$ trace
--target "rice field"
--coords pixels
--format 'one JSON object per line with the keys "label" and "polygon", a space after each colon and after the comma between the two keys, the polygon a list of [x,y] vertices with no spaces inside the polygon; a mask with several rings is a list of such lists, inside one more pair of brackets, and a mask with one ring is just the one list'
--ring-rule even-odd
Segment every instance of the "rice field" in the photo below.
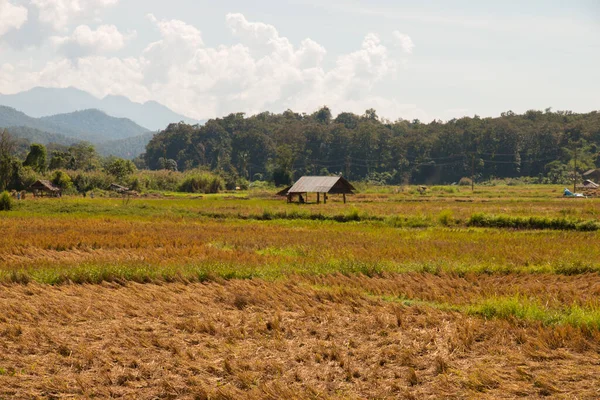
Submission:
{"label": "rice field", "polygon": [[101,398],[278,399],[513,398],[517,397],[600,398],[599,372],[600,332],[600,199],[563,199],[561,186],[502,186],[475,188],[433,187],[424,196],[410,188],[367,188],[344,204],[333,196],[327,204],[291,204],[262,191],[198,197],[165,195],[127,200],[109,198],[26,199],[0,217],[0,398]]}

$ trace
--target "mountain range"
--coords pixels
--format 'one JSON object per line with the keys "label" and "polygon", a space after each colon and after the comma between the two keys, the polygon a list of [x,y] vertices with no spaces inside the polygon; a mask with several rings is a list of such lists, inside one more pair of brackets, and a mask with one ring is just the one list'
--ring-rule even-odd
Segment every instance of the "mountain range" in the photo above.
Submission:
{"label": "mountain range", "polygon": [[100,99],[85,91],[75,88],[52,88],[36,87],[26,91],[10,95],[0,94],[0,128],[7,128],[12,135],[32,143],[70,145],[79,141],[87,141],[93,143],[101,155],[113,155],[125,158],[133,158],[145,151],[145,147],[156,131],[166,128],[168,124],[182,121],[191,124],[200,124],[204,122],[184,116],[155,101],[136,103],[123,96],[114,96],[110,95]]}
{"label": "mountain range", "polygon": [[85,110],[39,118],[34,118],[22,112],[10,107],[0,106],[0,128],[5,128],[15,137],[25,139],[31,143],[70,145],[80,141],[88,141],[95,144],[100,154],[107,155],[113,155],[125,158],[133,158],[144,151],[146,145],[152,137],[154,133],[126,118],[118,118],[112,117],[101,111],[94,109]]}
{"label": "mountain range", "polygon": [[0,127],[27,127],[50,133],[87,141],[94,143],[99,143],[110,140],[122,139],[140,135],[149,131],[149,130],[136,124],[129,119],[112,117],[101,111],[92,109],[38,118],[31,117],[22,112],[10,107],[0,106]]}
{"label": "mountain range", "polygon": [[26,91],[10,95],[0,94],[0,105],[8,106],[17,109],[34,118],[38,118],[60,114],[65,114],[80,110],[95,109],[102,111],[111,116],[121,118],[127,118],[139,125],[154,131],[164,129],[168,124],[183,121],[190,124],[197,124],[202,122],[177,113],[165,106],[155,101],[148,101],[144,103],[136,103],[123,96],[116,96],[110,95],[100,99],[87,92],[73,87],[63,88],[52,88],[36,87]]}

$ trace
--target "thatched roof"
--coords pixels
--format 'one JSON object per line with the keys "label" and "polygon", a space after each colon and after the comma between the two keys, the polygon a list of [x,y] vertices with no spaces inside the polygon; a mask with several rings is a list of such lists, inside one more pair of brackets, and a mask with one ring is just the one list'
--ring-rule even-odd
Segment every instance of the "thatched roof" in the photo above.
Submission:
{"label": "thatched roof", "polygon": [[292,187],[293,186],[288,186],[283,189],[277,192],[276,195],[279,196],[287,196],[287,195],[289,191]]}
{"label": "thatched roof", "polygon": [[52,192],[60,192],[61,190],[62,189],[56,186],[48,180],[38,180],[30,186],[30,190],[34,190]]}
{"label": "thatched roof", "polygon": [[110,190],[116,191],[116,192],[120,193],[129,191],[129,188],[119,185],[115,183],[112,183],[110,186]]}
{"label": "thatched roof", "polygon": [[581,184],[576,186],[580,188],[592,189],[596,189],[600,187],[600,185],[599,185],[594,182],[590,180],[586,180]]}
{"label": "thatched roof", "polygon": [[347,180],[342,177],[336,176],[303,176],[287,191],[288,194],[305,193],[311,193],[352,194],[355,189]]}

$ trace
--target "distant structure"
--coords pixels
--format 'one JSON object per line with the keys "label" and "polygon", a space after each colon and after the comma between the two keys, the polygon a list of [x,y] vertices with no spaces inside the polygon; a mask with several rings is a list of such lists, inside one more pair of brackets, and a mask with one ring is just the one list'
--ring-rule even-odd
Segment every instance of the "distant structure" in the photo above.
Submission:
{"label": "distant structure", "polygon": [[121,194],[129,191],[129,188],[119,185],[115,183],[111,183],[109,190],[114,191]]}
{"label": "distant structure", "polygon": [[584,179],[593,181],[594,182],[600,182],[600,169],[590,169],[582,174],[584,178]]}
{"label": "distant structure", "polygon": [[577,188],[594,189],[598,189],[600,186],[596,183],[588,179],[587,179],[581,184],[577,185]]}
{"label": "distant structure", "polygon": [[342,194],[344,203],[346,203],[346,194],[354,194],[355,189],[352,184],[348,182],[345,178],[337,176],[303,176],[292,186],[281,191],[277,194],[287,197],[288,203],[292,202],[295,196],[300,204],[308,201],[308,193],[317,193],[317,204],[319,204],[321,199],[321,193],[323,196],[323,203],[326,203],[329,194]]}
{"label": "distant structure", "polygon": [[29,187],[35,197],[42,196],[60,197],[62,190],[61,188],[54,185],[48,180],[38,180]]}
{"label": "distant structure", "polygon": [[576,185],[576,189],[580,191],[587,197],[598,197],[600,188],[600,185],[588,179],[587,179],[581,184]]}

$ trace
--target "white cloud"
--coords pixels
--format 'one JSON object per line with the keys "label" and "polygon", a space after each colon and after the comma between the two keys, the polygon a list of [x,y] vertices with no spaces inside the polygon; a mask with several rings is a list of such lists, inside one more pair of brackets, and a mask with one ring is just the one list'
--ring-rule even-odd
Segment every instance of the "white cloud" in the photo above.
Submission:
{"label": "white cloud", "polygon": [[183,43],[192,47],[199,47],[203,45],[203,41],[201,36],[201,32],[195,27],[180,20],[157,20],[153,14],[148,14],[147,17],[150,21],[156,25],[163,37],[163,41],[170,44]]}
{"label": "white cloud", "polygon": [[[423,118],[424,113],[414,106],[404,104],[394,99],[385,99],[373,93],[376,84],[386,79],[393,79],[399,68],[398,55],[386,47],[379,36],[373,33],[368,33],[356,51],[338,56],[331,67],[325,67],[326,48],[308,37],[296,45],[284,37],[272,25],[247,21],[242,14],[227,14],[226,23],[234,36],[240,38],[240,43],[211,47],[205,45],[200,30],[188,23],[178,20],[160,20],[150,13],[148,18],[161,35],[160,39],[148,45],[139,56],[121,59],[115,57],[83,56],[73,60],[57,59],[40,70],[33,68],[3,68],[0,72],[7,76],[0,84],[8,86],[8,91],[13,92],[35,86],[78,87],[100,97],[110,94],[127,96],[137,101],[156,100],[181,113],[200,119],[208,118],[241,111],[251,114],[267,110],[277,112],[290,108],[299,112],[311,112],[325,104],[338,111],[348,110],[362,114],[366,108],[375,107],[382,117]],[[120,48],[123,44],[115,27],[92,30],[88,27],[79,27],[71,36],[57,40],[64,45],[72,43],[99,51],[110,51]]]}
{"label": "white cloud", "polygon": [[27,21],[28,15],[28,11],[25,7],[13,5],[10,1],[6,0],[0,0],[0,36],[4,35],[7,32],[12,29],[18,29]]}
{"label": "white cloud", "polygon": [[276,28],[271,25],[259,22],[251,22],[247,21],[244,15],[239,13],[230,13],[226,15],[226,23],[234,35],[249,37],[259,42],[267,42],[279,39],[279,34]]}
{"label": "white cloud", "polygon": [[158,29],[162,37],[159,41],[154,42],[148,45],[145,49],[142,56],[143,62],[146,67],[146,82],[150,83],[163,82],[167,80],[173,68],[180,68],[180,66],[187,63],[194,58],[197,51],[204,46],[201,33],[198,29],[191,25],[179,20],[159,20],[152,14],[148,14],[147,17]]}
{"label": "white cloud", "polygon": [[411,54],[415,46],[410,36],[407,35],[398,31],[394,31],[393,34],[397,41],[397,45],[405,52],[409,54]]}
{"label": "white cloud", "polygon": [[31,3],[39,8],[39,17],[40,21],[48,25],[52,26],[55,30],[60,31],[64,30],[71,23],[73,19],[82,16],[97,16],[101,9],[118,4],[119,0],[31,0]]}
{"label": "white cloud", "polygon": [[79,25],[70,36],[60,37],[54,37],[50,39],[69,56],[78,57],[88,54],[93,54],[117,51],[123,48],[127,40],[135,36],[135,31],[125,35],[120,32],[114,25],[101,25],[95,31],[86,25]]}

